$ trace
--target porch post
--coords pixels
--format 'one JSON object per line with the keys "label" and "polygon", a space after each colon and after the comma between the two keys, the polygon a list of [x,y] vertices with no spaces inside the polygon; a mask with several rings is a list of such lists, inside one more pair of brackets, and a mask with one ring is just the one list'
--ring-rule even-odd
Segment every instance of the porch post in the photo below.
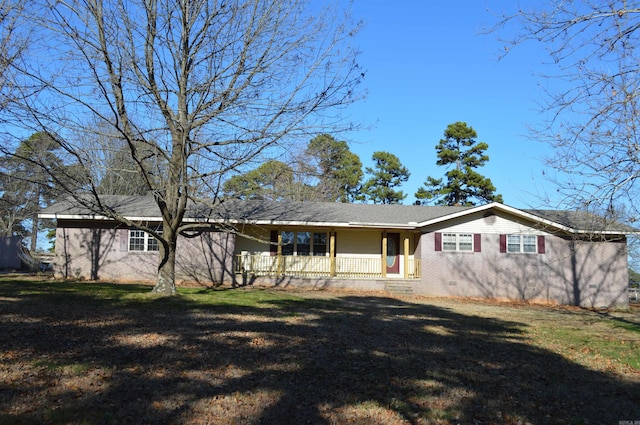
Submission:
{"label": "porch post", "polygon": [[331,230],[330,235],[330,241],[329,245],[330,251],[330,276],[336,276],[336,272],[335,243],[335,232]]}
{"label": "porch post", "polygon": [[382,249],[381,266],[382,278],[386,278],[387,276],[386,264],[387,250],[387,232],[383,230],[382,237]]}
{"label": "porch post", "polygon": [[283,274],[284,272],[282,253],[282,233],[279,229],[278,231],[277,260],[277,275]]}
{"label": "porch post", "polygon": [[406,233],[404,236],[404,278],[407,279],[409,278],[409,244],[409,237]]}

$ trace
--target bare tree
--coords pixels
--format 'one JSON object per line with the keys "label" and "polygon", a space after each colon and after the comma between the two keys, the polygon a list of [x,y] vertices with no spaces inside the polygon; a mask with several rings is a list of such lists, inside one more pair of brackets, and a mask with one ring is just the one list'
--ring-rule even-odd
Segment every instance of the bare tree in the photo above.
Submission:
{"label": "bare tree", "polygon": [[24,28],[20,29],[18,23],[23,11],[24,0],[0,0],[0,111],[4,108],[15,92],[15,84],[12,66],[16,61],[19,61],[27,45],[28,39],[28,33]]}
{"label": "bare tree", "polygon": [[565,195],[569,205],[609,214],[619,211],[624,205],[632,220],[638,217],[637,200],[640,193],[640,117],[639,113],[640,79],[640,30],[640,1],[565,0],[549,2],[505,17],[494,30],[500,31],[515,24],[517,36],[508,40],[506,52],[528,41],[544,43],[552,61],[548,65],[545,77],[549,77],[544,101],[541,105],[543,123],[533,129],[533,137],[554,147],[554,154],[547,162],[557,173],[558,191]]}
{"label": "bare tree", "polygon": [[[38,87],[38,94],[12,109],[15,122],[30,123],[54,135],[69,159],[90,171],[104,157],[91,150],[105,125],[109,128],[109,136],[124,141],[140,176],[156,200],[163,219],[162,231],[143,228],[160,241],[160,262],[155,292],[175,294],[175,264],[177,235],[195,224],[182,222],[189,203],[212,205],[224,175],[248,162],[274,155],[276,151],[323,131],[341,131],[351,127],[340,115],[340,107],[356,100],[355,90],[363,75],[356,61],[357,51],[350,44],[358,25],[351,22],[346,12],[305,0],[37,0],[29,3],[31,24],[37,36],[30,46],[30,60],[21,66],[22,87]],[[99,183],[88,171],[82,190],[71,193],[79,203],[129,225],[135,225],[102,205],[98,192]],[[158,155],[158,161],[149,161],[148,152]],[[163,164],[162,175],[158,176],[158,164]]]}

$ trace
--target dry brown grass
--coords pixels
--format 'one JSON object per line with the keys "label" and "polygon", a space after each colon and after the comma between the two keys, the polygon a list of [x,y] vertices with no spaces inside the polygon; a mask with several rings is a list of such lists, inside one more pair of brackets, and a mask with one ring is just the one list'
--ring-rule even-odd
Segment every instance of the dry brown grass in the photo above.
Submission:
{"label": "dry brown grass", "polygon": [[529,424],[616,424],[623,420],[640,420],[640,376],[637,365],[640,342],[639,311],[606,313],[582,310],[459,300],[427,299],[396,299],[370,294],[230,290],[218,291],[182,290],[182,296],[172,299],[155,299],[146,295],[147,288],[0,280],[0,424],[118,424],[123,423],[232,424]]}

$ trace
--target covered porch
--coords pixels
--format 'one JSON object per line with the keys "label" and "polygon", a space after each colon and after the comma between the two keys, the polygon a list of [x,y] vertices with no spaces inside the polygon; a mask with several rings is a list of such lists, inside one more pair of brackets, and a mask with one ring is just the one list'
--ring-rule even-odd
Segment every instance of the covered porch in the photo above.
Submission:
{"label": "covered porch", "polygon": [[[267,276],[272,277],[283,276],[319,278],[333,277],[341,278],[377,279],[381,278],[420,279],[420,260],[412,255],[411,242],[411,235],[394,232],[375,232],[375,235],[363,235],[362,239],[371,241],[373,236],[381,242],[376,248],[369,246],[368,253],[358,252],[337,252],[336,247],[337,232],[325,232],[319,231],[305,232],[273,231],[271,235],[271,248],[269,252],[252,252],[244,250],[236,254],[234,260],[234,270],[236,275],[251,276]],[[311,245],[312,249],[299,249],[303,246]],[[350,235],[344,233],[340,235],[341,240]],[[344,243],[348,247],[353,243]]]}

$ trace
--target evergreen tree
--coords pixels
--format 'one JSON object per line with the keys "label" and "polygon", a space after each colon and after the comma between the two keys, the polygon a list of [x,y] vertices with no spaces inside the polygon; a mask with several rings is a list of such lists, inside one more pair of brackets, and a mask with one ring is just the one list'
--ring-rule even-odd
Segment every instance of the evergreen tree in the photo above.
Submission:
{"label": "evergreen tree", "polygon": [[402,165],[398,157],[391,153],[382,151],[378,151],[373,153],[374,168],[367,167],[366,170],[371,176],[364,184],[362,191],[366,198],[374,203],[387,204],[398,204],[408,196],[401,190],[394,189],[408,180],[410,173],[407,168]]}
{"label": "evergreen tree", "polygon": [[322,134],[311,140],[305,152],[306,156],[313,168],[312,172],[318,180],[317,190],[321,193],[322,199],[347,203],[358,199],[361,182],[363,176],[362,163],[358,155],[350,151],[347,142],[335,140],[333,136],[326,134]]}
{"label": "evergreen tree", "polygon": [[296,183],[294,180],[294,172],[292,168],[283,162],[276,160],[271,160],[264,163],[257,168],[242,174],[234,176],[225,182],[223,188],[224,196],[247,200],[292,200],[296,198],[293,187]]}
{"label": "evergreen tree", "polygon": [[423,205],[433,200],[436,205],[463,205],[468,206],[475,205],[477,201],[484,202],[502,202],[502,196],[494,193],[496,189],[490,180],[474,170],[484,165],[490,158],[483,153],[488,149],[488,144],[476,141],[477,135],[475,130],[464,122],[456,122],[448,126],[444,133],[444,137],[436,147],[438,159],[437,166],[455,166],[445,173],[447,182],[429,176],[423,186],[419,188],[415,195]]}
{"label": "evergreen tree", "polygon": [[[37,245],[37,236],[40,229],[37,214],[40,209],[48,205],[59,196],[62,186],[71,189],[78,186],[81,179],[81,171],[71,166],[65,165],[61,157],[62,152],[49,134],[42,132],[38,132],[23,140],[11,155],[0,159],[0,236],[7,236],[17,235],[31,238],[30,251],[35,252]],[[36,163],[44,164],[50,172],[44,172],[42,168],[33,165]]]}

